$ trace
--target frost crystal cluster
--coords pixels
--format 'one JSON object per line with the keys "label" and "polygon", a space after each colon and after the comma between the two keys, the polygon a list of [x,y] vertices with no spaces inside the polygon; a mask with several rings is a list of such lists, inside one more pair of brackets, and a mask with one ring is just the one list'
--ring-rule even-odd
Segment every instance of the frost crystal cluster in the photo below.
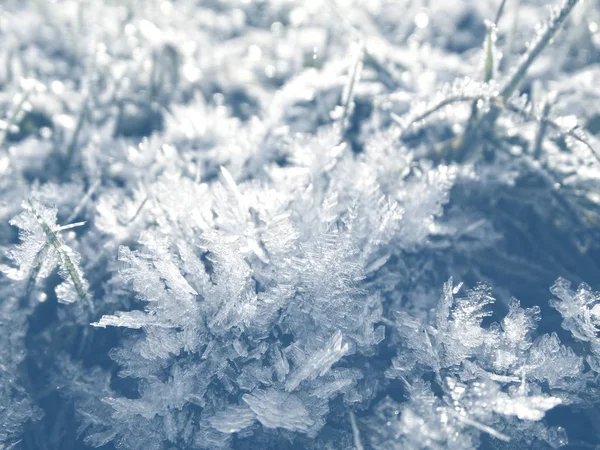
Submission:
{"label": "frost crystal cluster", "polygon": [[392,0],[2,0],[0,8],[0,450],[351,449],[361,450],[597,448],[600,438],[600,294],[590,286],[600,286],[600,11],[598,1],[566,0],[551,7],[538,0],[426,1]]}

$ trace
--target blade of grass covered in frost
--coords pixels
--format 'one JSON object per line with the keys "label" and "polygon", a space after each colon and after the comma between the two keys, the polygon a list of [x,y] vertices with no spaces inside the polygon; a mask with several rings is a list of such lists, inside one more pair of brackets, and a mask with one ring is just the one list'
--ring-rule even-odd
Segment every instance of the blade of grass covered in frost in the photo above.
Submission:
{"label": "blade of grass covered in frost", "polygon": [[[88,103],[87,99],[85,99],[77,121],[76,126],[74,130],[70,141],[67,147],[67,151],[65,156],[64,165],[66,169],[70,168],[72,161],[74,155],[76,150],[79,136],[83,128],[88,111]],[[68,174],[70,170],[65,170],[64,173]]]}
{"label": "blade of grass covered in frost", "polygon": [[548,125],[548,116],[549,116],[552,104],[547,98],[543,106],[538,131],[535,138],[534,151],[534,159],[539,160],[541,156],[542,152],[543,142],[546,132]]}
{"label": "blade of grass covered in frost", "polygon": [[567,0],[561,8],[557,16],[552,19],[543,32],[539,34],[537,39],[532,47],[526,53],[513,73],[500,92],[500,97],[505,100],[509,98],[515,91],[525,76],[527,72],[533,63],[541,53],[550,43],[566,20],[573,9],[581,0]]}
{"label": "blade of grass covered in frost", "polygon": [[463,162],[469,154],[472,148],[478,144],[483,136],[491,133],[498,118],[509,97],[515,92],[533,63],[541,53],[550,43],[566,20],[573,9],[579,2],[579,0],[567,0],[562,6],[557,14],[539,35],[535,42],[523,57],[518,65],[500,91],[498,95],[490,104],[490,110],[474,123],[474,126],[469,128],[465,133],[462,141],[462,145],[457,149],[455,158],[457,162]]}
{"label": "blade of grass covered in frost", "polygon": [[364,445],[363,447],[360,435],[360,431],[357,424],[355,415],[353,411],[349,409],[349,416],[352,429],[353,436],[354,446],[356,450],[364,450]]}
{"label": "blade of grass covered in frost", "polygon": [[342,127],[346,128],[348,119],[354,98],[356,84],[360,81],[360,78],[363,64],[364,52],[364,44],[362,40],[358,44],[358,49],[356,52],[356,58],[351,70],[348,82],[344,87],[342,95],[342,102],[343,112],[340,120],[341,120]]}
{"label": "blade of grass covered in frost", "polygon": [[20,116],[26,104],[33,92],[33,88],[25,91],[22,95],[19,101],[13,110],[10,116],[6,122],[5,129],[0,131],[0,149],[4,147],[7,138],[12,128],[16,127]]}
{"label": "blade of grass covered in frost", "polygon": [[88,296],[87,290],[85,286],[85,281],[78,275],[78,270],[67,251],[63,247],[62,243],[58,237],[57,232],[75,227],[82,226],[85,222],[73,224],[57,228],[55,232],[36,211],[34,207],[30,204],[31,211],[35,216],[46,237],[47,243],[55,248],[59,256],[62,265],[74,287],[78,297],[87,302],[91,310],[93,310],[93,305]]}
{"label": "blade of grass covered in frost", "polygon": [[494,22],[495,25],[498,26],[499,22],[503,15],[506,3],[506,0],[502,0],[502,1],[496,15]]}
{"label": "blade of grass covered in frost", "polygon": [[580,130],[579,126],[573,128],[568,130],[564,130],[563,127],[547,117],[546,108],[546,104],[541,116],[535,116],[510,103],[504,105],[507,110],[518,114],[528,120],[533,120],[553,129],[563,135],[571,138],[585,146],[594,156],[594,157],[600,161],[600,156],[588,141],[583,137],[577,134],[576,131]]}

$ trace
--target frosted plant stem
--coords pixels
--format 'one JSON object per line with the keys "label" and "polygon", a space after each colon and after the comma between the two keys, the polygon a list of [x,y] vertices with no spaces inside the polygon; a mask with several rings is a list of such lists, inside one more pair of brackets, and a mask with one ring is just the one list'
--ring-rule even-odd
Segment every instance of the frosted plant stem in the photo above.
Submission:
{"label": "frosted plant stem", "polygon": [[494,22],[495,25],[497,26],[500,20],[503,15],[506,3],[507,0],[502,0],[502,1],[496,15]]}
{"label": "frosted plant stem", "polygon": [[393,121],[402,127],[403,132],[407,130],[410,126],[423,120],[445,107],[455,103],[476,102],[482,98],[479,96],[475,96],[461,95],[459,96],[455,96],[444,99],[425,111],[421,114],[411,120],[407,123],[404,122],[401,117],[393,113],[390,115]]}
{"label": "frosted plant stem", "polygon": [[503,88],[500,93],[500,97],[505,100],[511,96],[519,85],[533,63],[549,43],[550,43],[573,9],[579,2],[579,0],[566,0],[559,13],[550,23],[545,32],[540,35],[531,49],[525,55]]}
{"label": "frosted plant stem", "polygon": [[348,83],[345,87],[342,98],[343,113],[341,119],[341,123],[344,128],[348,128],[348,123],[350,112],[354,98],[356,84],[359,82],[363,64],[364,52],[364,42],[360,40],[356,58],[356,59],[353,65]]}
{"label": "frosted plant stem", "polygon": [[127,225],[133,222],[139,215],[145,206],[149,199],[150,198],[147,194],[140,204],[131,218],[126,221],[120,220],[122,219],[117,219],[121,225]]}
{"label": "frosted plant stem", "polygon": [[498,439],[506,442],[510,442],[510,437],[488,426],[464,416],[458,413],[451,408],[447,408],[447,412],[451,415],[456,418],[460,421],[464,423],[480,430]]}
{"label": "frosted plant stem", "polygon": [[498,95],[492,100],[489,111],[480,118],[465,134],[462,144],[457,151],[455,158],[457,162],[463,162],[469,154],[474,144],[480,142],[481,138],[491,133],[496,122],[502,110],[506,105],[507,101],[519,86],[531,66],[536,59],[546,47],[550,43],[573,9],[580,0],[567,0],[561,8],[557,16],[552,19],[544,32],[540,34],[535,43],[525,55]]}
{"label": "frosted plant stem", "polygon": [[600,163],[600,156],[588,141],[578,134],[577,133],[578,127],[573,128],[565,131],[562,126],[548,118],[548,113],[545,112],[545,108],[540,117],[527,112],[509,103],[508,102],[505,106],[507,110],[518,114],[528,120],[534,120],[548,127],[565,136],[567,136],[575,140],[585,146]]}
{"label": "frosted plant stem", "polygon": [[12,68],[13,64],[13,60],[14,54],[12,50],[9,50],[6,57],[5,62],[5,74],[6,72],[5,80],[7,83],[11,83],[14,77]]}
{"label": "frosted plant stem", "polygon": [[21,99],[13,111],[7,122],[6,129],[1,132],[0,139],[0,148],[4,147],[8,134],[10,131],[11,127],[15,125],[18,118],[24,106],[29,99],[34,89],[28,89],[23,95]]}
{"label": "frosted plant stem", "polygon": [[34,210],[33,206],[31,206],[31,210],[35,215],[46,237],[47,243],[55,248],[62,261],[63,266],[72,282],[80,299],[87,302],[91,310],[93,310],[93,305],[84,287],[83,281],[81,280],[73,263],[69,255],[64,251],[56,233],[50,227]]}
{"label": "frosted plant stem", "polygon": [[495,64],[494,59],[494,47],[496,39],[496,33],[497,27],[495,23],[491,24],[488,22],[486,22],[488,28],[486,36],[485,49],[484,79],[487,84],[492,80],[494,73]]}
{"label": "frosted plant stem", "polygon": [[[77,142],[85,121],[87,115],[88,109],[88,103],[87,98],[80,112],[76,126],[68,146],[66,155],[65,160],[65,165],[68,169],[70,166],[77,147]],[[67,169],[64,173],[68,173]]]}
{"label": "frosted plant stem", "polygon": [[356,450],[364,450],[360,436],[360,431],[357,425],[357,424],[354,412],[351,410],[349,410],[349,416],[352,429],[353,435],[354,446]]}
{"label": "frosted plant stem", "polygon": [[515,38],[519,22],[520,0],[515,0],[513,9],[512,20],[510,31],[507,38],[507,51],[505,56],[503,59],[505,67],[508,62],[509,62],[509,58],[513,55],[514,51],[515,43]]}
{"label": "frosted plant stem", "polygon": [[87,294],[83,288],[83,285],[69,256],[64,252],[60,243],[55,233],[52,231],[48,225],[42,222],[41,225],[44,232],[45,233],[49,243],[56,248],[70,277],[76,289],[78,296],[83,300],[87,300]]}
{"label": "frosted plant stem", "polygon": [[45,244],[44,246],[36,256],[36,261],[34,266],[32,270],[29,275],[25,291],[27,298],[31,295],[36,284],[38,276],[43,264],[43,262],[49,247],[49,244]]}
{"label": "frosted plant stem", "polygon": [[11,450],[15,448],[16,448],[16,446],[22,442],[22,439],[19,439],[19,440],[13,443],[4,449],[7,450]]}
{"label": "frosted plant stem", "polygon": [[536,135],[534,150],[534,159],[539,160],[541,156],[543,147],[543,142],[546,132],[548,125],[548,118],[551,108],[551,104],[547,99],[543,107],[541,118],[537,134]]}
{"label": "frosted plant stem", "polygon": [[89,201],[89,200],[101,183],[101,178],[98,178],[90,187],[85,195],[76,207],[72,213],[67,219],[66,222],[69,223],[73,221],[79,214],[83,208]]}

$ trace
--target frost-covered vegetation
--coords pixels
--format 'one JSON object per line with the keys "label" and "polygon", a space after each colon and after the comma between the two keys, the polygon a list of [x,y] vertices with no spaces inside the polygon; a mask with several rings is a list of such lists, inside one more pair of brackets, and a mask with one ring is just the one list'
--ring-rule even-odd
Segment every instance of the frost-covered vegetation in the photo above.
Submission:
{"label": "frost-covered vegetation", "polygon": [[171,0],[2,0],[0,12],[0,449],[62,450],[98,448],[132,450],[217,449],[517,449],[596,448],[600,439],[600,294],[584,282],[600,287],[600,6],[597,0],[567,0],[550,8],[543,0]]}

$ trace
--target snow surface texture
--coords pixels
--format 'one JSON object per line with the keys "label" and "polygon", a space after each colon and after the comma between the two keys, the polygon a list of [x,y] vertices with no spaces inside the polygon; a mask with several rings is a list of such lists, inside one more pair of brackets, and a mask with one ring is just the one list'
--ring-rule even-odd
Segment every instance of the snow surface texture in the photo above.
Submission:
{"label": "snow surface texture", "polygon": [[568,0],[551,8],[542,0],[309,0],[2,0],[0,10],[0,449],[64,450],[93,448],[135,450],[214,449],[496,449],[595,448],[600,440],[600,295],[583,281],[600,286],[600,113],[600,2]]}

